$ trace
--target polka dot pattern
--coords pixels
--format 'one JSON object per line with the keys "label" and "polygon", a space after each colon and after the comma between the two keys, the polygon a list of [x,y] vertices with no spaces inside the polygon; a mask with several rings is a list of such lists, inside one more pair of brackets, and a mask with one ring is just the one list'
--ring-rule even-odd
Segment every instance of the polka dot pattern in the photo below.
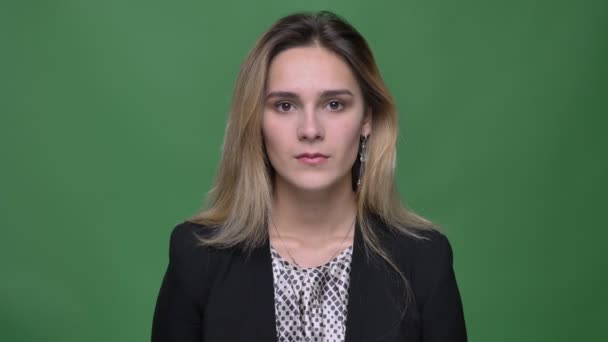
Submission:
{"label": "polka dot pattern", "polygon": [[273,270],[276,323],[278,342],[292,342],[296,341],[313,342],[344,342],[350,273],[350,265],[352,258],[352,245],[345,249],[333,259],[324,265],[312,268],[303,268],[284,260],[271,245],[272,265]]}

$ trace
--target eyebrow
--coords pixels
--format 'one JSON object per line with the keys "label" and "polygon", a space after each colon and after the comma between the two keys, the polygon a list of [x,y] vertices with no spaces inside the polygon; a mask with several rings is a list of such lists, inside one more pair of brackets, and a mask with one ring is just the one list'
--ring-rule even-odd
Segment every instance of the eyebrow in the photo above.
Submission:
{"label": "eyebrow", "polygon": [[[346,89],[338,89],[336,90],[326,90],[321,93],[321,97],[324,98],[336,96],[341,95],[345,95],[354,96],[350,90]],[[279,97],[291,99],[298,99],[299,95],[295,93],[286,91],[274,91],[267,94],[266,99],[274,97]]]}

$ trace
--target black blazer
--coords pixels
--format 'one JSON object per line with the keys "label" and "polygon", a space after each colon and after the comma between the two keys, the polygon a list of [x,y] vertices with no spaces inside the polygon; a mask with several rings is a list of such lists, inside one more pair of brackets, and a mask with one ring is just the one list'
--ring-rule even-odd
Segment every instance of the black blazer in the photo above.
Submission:
{"label": "black blazer", "polygon": [[[175,226],[170,236],[169,261],[158,296],[152,324],[152,342],[174,342],[203,341],[207,342],[260,341],[277,341],[272,267],[268,238],[262,247],[254,249],[249,257],[238,248],[222,249],[197,246],[195,233],[205,236],[210,230],[203,226],[186,221]],[[436,230],[424,231],[429,240],[417,240],[403,234],[390,233],[382,225],[377,231],[383,244],[408,280],[415,299],[408,307],[406,314],[402,316],[404,286],[402,279],[379,257],[367,257],[358,223],[355,231],[348,298],[345,342],[395,341],[454,342],[468,341],[462,304],[452,264],[453,260],[452,248],[447,238]]]}

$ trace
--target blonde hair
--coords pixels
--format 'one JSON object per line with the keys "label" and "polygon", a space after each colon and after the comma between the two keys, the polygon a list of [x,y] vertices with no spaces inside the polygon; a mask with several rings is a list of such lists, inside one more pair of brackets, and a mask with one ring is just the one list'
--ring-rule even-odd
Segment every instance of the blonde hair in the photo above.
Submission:
{"label": "blonde hair", "polygon": [[[209,238],[201,239],[201,243],[219,247],[241,246],[244,250],[250,250],[265,243],[271,205],[273,181],[273,171],[267,158],[263,144],[261,125],[267,74],[272,59],[280,52],[293,47],[317,44],[341,56],[351,68],[364,94],[364,102],[372,111],[372,126],[367,145],[367,158],[360,187],[353,186],[356,196],[358,210],[357,218],[366,247],[387,261],[401,275],[407,286],[407,280],[381,246],[378,236],[374,231],[372,217],[379,219],[390,229],[418,238],[423,238],[417,231],[435,228],[431,222],[409,210],[400,200],[395,183],[396,147],[398,132],[398,120],[394,101],[378,70],[371,51],[363,37],[345,20],[330,12],[323,11],[316,13],[303,12],[290,15],[279,20],[259,38],[243,63],[235,87],[227,125],[221,159],[215,183],[210,192],[203,209],[188,220],[207,226],[219,228]],[[358,160],[353,166],[353,174],[357,175],[360,164]]]}

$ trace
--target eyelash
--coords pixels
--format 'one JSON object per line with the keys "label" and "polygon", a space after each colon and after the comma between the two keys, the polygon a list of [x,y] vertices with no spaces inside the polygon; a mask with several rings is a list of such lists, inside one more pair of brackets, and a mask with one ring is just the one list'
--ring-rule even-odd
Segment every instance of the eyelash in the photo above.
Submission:
{"label": "eyelash", "polygon": [[[284,104],[288,104],[291,106],[295,106],[291,103],[286,101],[282,101],[275,103],[274,107],[280,112],[288,112],[286,111],[282,111],[280,107]],[[327,103],[327,104],[336,103],[340,106],[339,109],[334,110],[330,110],[336,112],[344,109],[345,105],[342,101],[334,100],[332,100]]]}

